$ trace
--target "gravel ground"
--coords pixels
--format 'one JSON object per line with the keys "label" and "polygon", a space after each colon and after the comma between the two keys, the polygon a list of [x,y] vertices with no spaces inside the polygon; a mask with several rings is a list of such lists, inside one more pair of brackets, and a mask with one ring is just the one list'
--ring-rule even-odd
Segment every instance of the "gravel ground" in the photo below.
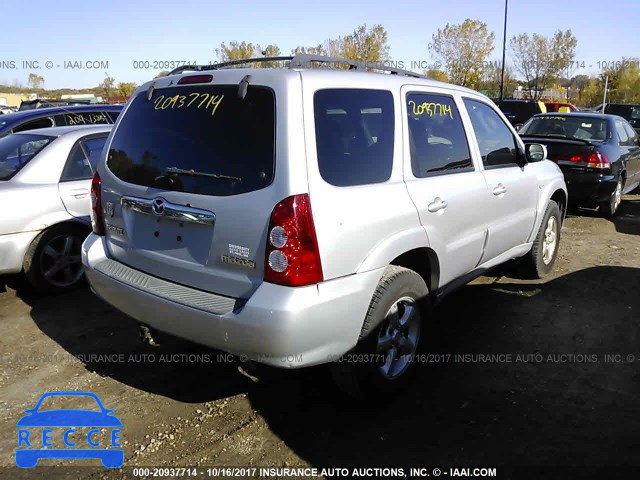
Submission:
{"label": "gravel ground", "polygon": [[201,475],[207,467],[234,466],[326,467],[385,466],[503,466],[640,466],[640,276],[640,196],[626,196],[618,217],[612,222],[586,210],[567,218],[563,228],[559,256],[553,275],[543,281],[525,281],[510,277],[512,269],[507,265],[449,295],[429,321],[415,384],[385,405],[351,402],[335,391],[326,368],[271,372],[256,379],[238,372],[238,364],[225,355],[172,337],[156,348],[138,342],[136,323],[109,307],[85,289],[54,297],[34,296],[17,277],[0,278],[0,416],[0,478],[132,478],[131,471],[107,471],[96,461],[41,461],[33,471],[13,468],[17,434],[15,423],[47,390],[83,390],[97,393],[107,408],[113,408],[123,423],[125,466],[200,466]]}

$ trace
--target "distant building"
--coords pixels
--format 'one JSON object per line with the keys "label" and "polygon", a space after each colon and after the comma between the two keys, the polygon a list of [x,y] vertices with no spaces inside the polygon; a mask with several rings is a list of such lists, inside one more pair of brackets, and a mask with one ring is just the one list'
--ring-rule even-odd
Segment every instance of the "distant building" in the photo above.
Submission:
{"label": "distant building", "polygon": [[30,97],[35,94],[26,95],[28,94],[4,93],[0,92],[0,105],[5,106],[12,106],[19,107],[23,100],[31,100],[36,98],[38,96]]}

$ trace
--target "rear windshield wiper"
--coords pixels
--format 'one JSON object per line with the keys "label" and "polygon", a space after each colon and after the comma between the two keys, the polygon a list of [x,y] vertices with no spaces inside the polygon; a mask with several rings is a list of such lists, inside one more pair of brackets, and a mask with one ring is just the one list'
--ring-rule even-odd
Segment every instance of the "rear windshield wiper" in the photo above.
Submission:
{"label": "rear windshield wiper", "polygon": [[166,171],[167,174],[184,175],[204,177],[218,179],[222,179],[229,180],[233,182],[240,182],[242,181],[241,177],[230,176],[222,174],[211,173],[203,172],[199,172],[192,169],[183,169],[175,167],[169,167]]}

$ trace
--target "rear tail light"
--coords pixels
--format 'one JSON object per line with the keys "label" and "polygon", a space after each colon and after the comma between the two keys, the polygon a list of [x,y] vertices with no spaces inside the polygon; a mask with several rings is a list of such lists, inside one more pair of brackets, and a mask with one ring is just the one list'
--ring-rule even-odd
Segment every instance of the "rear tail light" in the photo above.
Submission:
{"label": "rear tail light", "polygon": [[98,172],[96,172],[93,177],[91,184],[91,209],[90,213],[93,232],[99,235],[105,235],[105,227],[104,216],[102,208],[101,189],[101,179]]}
{"label": "rear tail light", "polygon": [[610,169],[611,165],[608,159],[604,154],[600,153],[592,153],[589,157],[587,163],[587,168],[604,169]]}
{"label": "rear tail light", "polygon": [[265,281],[290,286],[302,286],[324,281],[315,228],[313,221],[309,194],[290,196],[277,204],[272,211],[266,249]]}

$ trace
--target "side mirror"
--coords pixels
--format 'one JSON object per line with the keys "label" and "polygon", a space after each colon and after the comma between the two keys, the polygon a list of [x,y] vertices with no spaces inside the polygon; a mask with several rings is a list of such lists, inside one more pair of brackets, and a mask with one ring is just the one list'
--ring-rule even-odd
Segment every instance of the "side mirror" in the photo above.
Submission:
{"label": "side mirror", "polygon": [[522,128],[523,124],[516,124],[515,126],[514,124],[514,128],[517,132],[518,131]]}
{"label": "side mirror", "polygon": [[525,154],[528,162],[539,162],[547,159],[547,147],[544,145],[535,143],[525,144]]}

